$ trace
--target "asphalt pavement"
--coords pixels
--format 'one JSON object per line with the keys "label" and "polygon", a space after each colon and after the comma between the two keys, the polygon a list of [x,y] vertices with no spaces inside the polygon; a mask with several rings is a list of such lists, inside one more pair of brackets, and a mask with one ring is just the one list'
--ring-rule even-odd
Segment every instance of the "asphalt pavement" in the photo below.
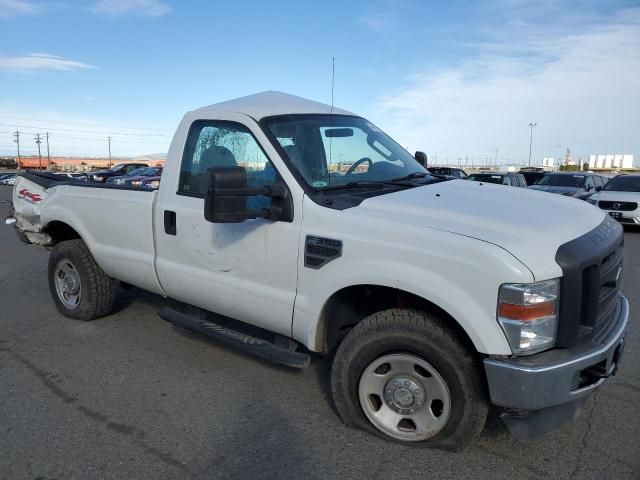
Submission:
{"label": "asphalt pavement", "polygon": [[[573,423],[531,443],[513,441],[498,419],[491,420],[478,442],[460,454],[396,445],[345,427],[334,412],[329,393],[329,360],[314,356],[311,367],[301,371],[278,367],[176,328],[159,318],[156,312],[166,303],[162,298],[136,289],[120,290],[115,314],[92,322],[79,322],[60,316],[47,290],[47,250],[19,243],[12,227],[0,224],[0,480],[89,479],[338,479],[525,479],[529,478],[640,479],[640,472],[640,358],[640,231],[627,231],[623,288],[631,304],[630,332],[620,372],[587,402],[580,417]],[[10,198],[10,187],[0,186],[0,201]],[[8,206],[0,203],[0,220],[4,217]]]}

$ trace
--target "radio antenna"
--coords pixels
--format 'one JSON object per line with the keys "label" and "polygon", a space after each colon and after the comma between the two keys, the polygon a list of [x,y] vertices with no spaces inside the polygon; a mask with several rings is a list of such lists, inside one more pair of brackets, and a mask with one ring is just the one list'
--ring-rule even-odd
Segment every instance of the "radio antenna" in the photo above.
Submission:
{"label": "radio antenna", "polygon": [[335,75],[335,57],[333,57],[332,60],[332,72],[331,93],[331,114],[333,114],[334,104],[334,95]]}

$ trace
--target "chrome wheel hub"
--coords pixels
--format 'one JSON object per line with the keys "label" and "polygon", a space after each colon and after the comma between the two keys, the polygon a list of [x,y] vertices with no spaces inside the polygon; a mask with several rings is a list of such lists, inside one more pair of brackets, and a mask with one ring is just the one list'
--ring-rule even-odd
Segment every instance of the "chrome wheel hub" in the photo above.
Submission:
{"label": "chrome wheel hub", "polygon": [[79,306],[81,298],[81,283],[79,274],[74,265],[68,260],[64,259],[59,262],[55,270],[54,282],[57,295],[62,304],[67,308],[73,310]]}
{"label": "chrome wheel hub", "polygon": [[407,376],[400,375],[391,379],[385,386],[383,398],[386,404],[393,410],[398,413],[407,415],[413,413],[424,404],[425,395],[422,386],[414,379]]}
{"label": "chrome wheel hub", "polygon": [[382,356],[372,362],[363,372],[358,385],[358,392],[360,404],[364,413],[368,419],[377,429],[394,438],[406,441],[420,441],[432,437],[442,430],[449,419],[451,408],[451,399],[448,387],[444,379],[433,366],[420,357],[407,353],[396,353]]}

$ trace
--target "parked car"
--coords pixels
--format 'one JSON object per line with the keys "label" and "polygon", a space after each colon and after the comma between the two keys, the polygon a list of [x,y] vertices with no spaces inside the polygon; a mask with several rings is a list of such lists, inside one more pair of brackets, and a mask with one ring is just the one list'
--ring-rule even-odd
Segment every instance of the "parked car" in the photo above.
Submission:
{"label": "parked car", "polygon": [[160,186],[161,179],[161,175],[156,175],[158,176],[147,177],[141,180],[141,185],[139,186],[152,189],[158,189]]}
{"label": "parked car", "polygon": [[435,175],[443,175],[461,179],[465,179],[469,176],[462,169],[450,167],[445,167],[433,166],[427,168],[427,171]]}
{"label": "parked car", "polygon": [[[159,312],[165,320],[274,362],[300,368],[309,366],[311,351],[331,358],[331,390],[336,410],[345,423],[394,441],[460,450],[480,434],[492,403],[516,438],[529,438],[575,418],[587,397],[603,385],[619,366],[630,310],[618,284],[623,263],[623,232],[619,223],[587,203],[529,191],[432,176],[396,142],[363,118],[338,108],[278,92],[267,92],[187,112],[169,149],[160,191],[113,189],[96,183],[75,187],[35,172],[19,177],[13,193],[17,234],[23,241],[49,247],[48,274],[53,303],[63,316],[90,321],[113,311],[115,279],[195,307],[186,312],[168,307]],[[328,168],[338,145],[351,167],[337,175]],[[595,415],[614,415],[607,409],[597,409]],[[227,412],[208,412],[224,420]]]}
{"label": "parked car", "polygon": [[5,185],[14,185],[15,183],[17,174],[8,174],[3,176],[0,180],[0,184]]}
{"label": "parked car", "polygon": [[78,180],[87,180],[88,176],[87,175],[83,173],[73,172],[58,172],[57,175],[63,176],[71,179]]}
{"label": "parked car", "polygon": [[131,163],[122,163],[115,166],[107,170],[98,171],[91,173],[90,179],[95,182],[104,183],[109,177],[120,176],[125,175],[136,169],[144,167],[148,167],[148,165],[144,163],[136,162]]}
{"label": "parked car", "polygon": [[161,176],[162,172],[162,167],[149,167],[139,174],[128,181],[132,186],[141,186],[143,181],[148,178]]}
{"label": "parked car", "polygon": [[587,172],[559,172],[555,173],[548,173],[536,184],[528,188],[573,197],[585,200],[593,193],[600,190],[606,182],[602,176]]}
{"label": "parked car", "polygon": [[534,185],[542,179],[546,173],[543,168],[537,167],[525,167],[520,169],[518,173],[522,174],[525,178],[528,187],[529,186]]}
{"label": "parked car", "polygon": [[631,175],[620,175],[612,179],[598,192],[592,195],[587,201],[606,211],[612,217],[621,223],[632,225],[640,225],[640,175],[635,174]]}
{"label": "parked car", "polygon": [[110,177],[106,179],[105,183],[111,183],[120,185],[125,184],[127,180],[137,176],[144,171],[147,167],[145,166],[132,170],[128,173],[124,175]]}
{"label": "parked car", "polygon": [[527,183],[524,176],[518,173],[476,173],[468,176],[468,179],[474,181],[488,183],[518,187],[526,187]]}

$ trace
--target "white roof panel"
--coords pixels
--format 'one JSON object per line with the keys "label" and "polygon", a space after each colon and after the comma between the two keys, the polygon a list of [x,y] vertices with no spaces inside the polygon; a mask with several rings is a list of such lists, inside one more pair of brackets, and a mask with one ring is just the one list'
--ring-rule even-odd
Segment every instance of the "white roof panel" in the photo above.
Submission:
{"label": "white roof panel", "polygon": [[[189,113],[205,118],[218,112],[233,112],[245,114],[257,120],[270,116],[292,114],[327,114],[331,113],[331,106],[286,93],[275,91],[266,91],[263,92],[215,104],[197,109]],[[333,113],[343,115],[354,115],[353,113],[334,107]]]}

